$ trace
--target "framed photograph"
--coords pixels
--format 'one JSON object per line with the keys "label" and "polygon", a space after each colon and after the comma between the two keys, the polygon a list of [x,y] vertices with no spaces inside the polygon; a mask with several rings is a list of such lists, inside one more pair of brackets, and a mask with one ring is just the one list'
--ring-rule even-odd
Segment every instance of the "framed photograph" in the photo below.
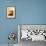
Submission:
{"label": "framed photograph", "polygon": [[16,11],[15,7],[7,7],[7,18],[16,18],[15,12],[16,14],[15,10]]}

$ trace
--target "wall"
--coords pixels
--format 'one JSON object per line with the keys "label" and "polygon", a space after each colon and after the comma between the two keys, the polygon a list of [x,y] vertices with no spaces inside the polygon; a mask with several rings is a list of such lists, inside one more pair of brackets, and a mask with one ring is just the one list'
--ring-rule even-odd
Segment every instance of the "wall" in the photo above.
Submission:
{"label": "wall", "polygon": [[[7,44],[9,42],[8,37],[9,33],[11,32],[15,32],[16,34],[17,35],[18,35],[17,24],[17,18],[15,19],[7,19],[6,16],[6,8],[9,6],[16,6],[16,5],[15,1],[11,0],[0,0],[0,44]],[[18,39],[17,41],[18,38],[16,38],[15,43],[18,43]]]}
{"label": "wall", "polygon": [[19,24],[46,24],[46,0],[16,0],[16,11],[17,9],[16,14],[17,15],[19,22],[18,20]]}
{"label": "wall", "polygon": [[[8,37],[9,32],[13,31],[11,32],[18,32],[17,28],[17,24],[46,24],[46,0],[13,0],[15,1],[11,0],[0,0],[0,44],[4,43],[7,44],[8,42],[7,35]],[[16,6],[16,19],[6,19],[6,8],[9,6]],[[9,1],[10,1],[10,2],[9,3]],[[16,33],[16,34],[17,34],[18,33]],[[17,41],[16,42],[17,44]]]}

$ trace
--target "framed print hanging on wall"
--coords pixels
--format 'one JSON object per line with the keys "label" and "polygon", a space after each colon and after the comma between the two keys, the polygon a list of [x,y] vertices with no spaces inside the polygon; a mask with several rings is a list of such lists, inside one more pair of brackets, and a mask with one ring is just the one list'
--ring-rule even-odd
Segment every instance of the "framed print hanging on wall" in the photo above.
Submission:
{"label": "framed print hanging on wall", "polygon": [[16,18],[15,12],[16,14],[15,10],[16,11],[15,7],[7,7],[7,18]]}

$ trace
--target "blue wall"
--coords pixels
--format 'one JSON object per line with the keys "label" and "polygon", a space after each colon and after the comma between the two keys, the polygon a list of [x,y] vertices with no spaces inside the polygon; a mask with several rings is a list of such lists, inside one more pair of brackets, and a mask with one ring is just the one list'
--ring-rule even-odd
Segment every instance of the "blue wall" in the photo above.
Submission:
{"label": "blue wall", "polygon": [[[5,0],[0,0],[0,44],[5,44],[6,43],[7,45],[8,41],[9,43],[8,36],[10,32],[15,32],[16,34],[17,35],[18,35],[17,24],[17,18],[15,19],[7,19],[6,16],[6,8],[9,6],[14,6],[15,8],[16,4],[15,1],[11,0],[7,0],[3,1]],[[19,42],[18,41],[17,39],[19,38],[16,38],[15,43]]]}
{"label": "blue wall", "polygon": [[18,19],[20,24],[46,24],[46,0],[16,0],[16,7],[17,13],[16,11]]}
{"label": "blue wall", "polygon": [[[17,24],[46,24],[46,0],[13,0],[15,1],[11,0],[9,0],[5,1],[7,0],[3,1],[5,0],[0,0],[0,43],[8,43],[8,41],[7,37],[10,31],[11,32],[16,32],[16,35],[18,31],[17,28]],[[16,19],[7,19],[6,16],[6,8],[9,6],[16,6]],[[17,40],[16,38],[16,42],[17,44]]]}

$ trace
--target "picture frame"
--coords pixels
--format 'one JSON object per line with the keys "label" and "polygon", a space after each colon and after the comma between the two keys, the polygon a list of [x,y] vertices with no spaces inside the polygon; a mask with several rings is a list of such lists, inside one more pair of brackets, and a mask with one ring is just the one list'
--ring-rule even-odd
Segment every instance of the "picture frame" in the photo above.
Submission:
{"label": "picture frame", "polygon": [[16,11],[15,7],[7,7],[7,18],[11,19],[9,18],[13,19],[11,18],[16,18]]}

